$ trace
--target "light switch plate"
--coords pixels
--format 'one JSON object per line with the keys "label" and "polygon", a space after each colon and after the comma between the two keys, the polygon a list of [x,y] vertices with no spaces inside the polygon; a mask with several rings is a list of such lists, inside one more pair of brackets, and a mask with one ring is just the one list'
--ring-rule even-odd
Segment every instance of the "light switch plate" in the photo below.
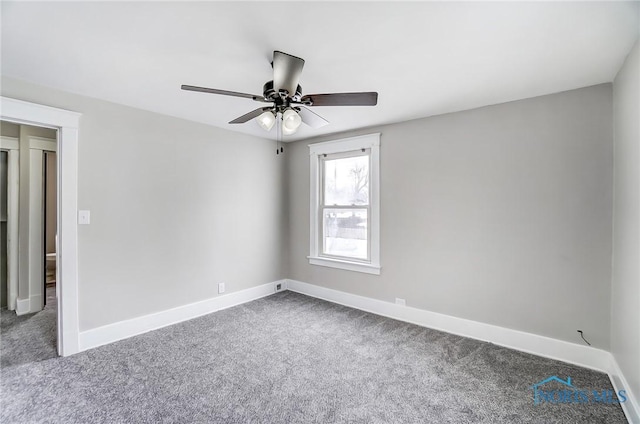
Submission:
{"label": "light switch plate", "polygon": [[88,210],[79,210],[78,213],[78,224],[82,225],[86,225],[90,224],[90,211]]}

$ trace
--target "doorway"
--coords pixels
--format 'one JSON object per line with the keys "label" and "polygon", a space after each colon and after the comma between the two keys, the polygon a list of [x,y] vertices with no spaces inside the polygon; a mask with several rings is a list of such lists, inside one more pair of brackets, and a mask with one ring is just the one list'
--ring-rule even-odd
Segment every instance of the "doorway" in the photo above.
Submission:
{"label": "doorway", "polygon": [[2,244],[1,260],[4,265],[1,275],[0,304],[3,308],[0,314],[2,321],[2,366],[18,365],[26,362],[43,360],[57,356],[57,308],[55,278],[51,278],[51,272],[55,276],[57,257],[55,240],[57,231],[57,164],[56,160],[57,140],[57,130],[29,125],[2,121],[0,125],[0,157],[2,188],[1,192]]}
{"label": "doorway", "polygon": [[[0,119],[16,124],[24,124],[57,130],[57,144],[59,148],[57,156],[57,236],[56,266],[57,340],[57,354],[64,356],[71,355],[80,351],[78,309],[78,230],[77,226],[78,150],[78,129],[81,114],[71,111],[0,96]],[[16,300],[16,307],[30,307],[30,299],[19,296]],[[42,284],[38,289],[42,291]]]}

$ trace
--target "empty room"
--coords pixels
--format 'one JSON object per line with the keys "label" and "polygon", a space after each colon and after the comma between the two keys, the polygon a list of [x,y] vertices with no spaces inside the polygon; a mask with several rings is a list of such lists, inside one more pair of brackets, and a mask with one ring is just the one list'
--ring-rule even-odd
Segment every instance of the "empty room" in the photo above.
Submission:
{"label": "empty room", "polygon": [[0,423],[640,423],[640,1],[505,2],[244,1],[37,2],[1,1],[0,114]]}

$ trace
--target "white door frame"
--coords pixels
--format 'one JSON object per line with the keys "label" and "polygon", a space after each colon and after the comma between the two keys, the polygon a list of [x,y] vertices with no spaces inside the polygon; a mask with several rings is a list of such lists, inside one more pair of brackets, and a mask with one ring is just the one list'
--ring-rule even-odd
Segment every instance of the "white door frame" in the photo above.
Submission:
{"label": "white door frame", "polygon": [[21,124],[26,124],[57,129],[58,153],[58,174],[57,178],[58,188],[58,223],[58,244],[56,248],[59,279],[57,289],[58,317],[57,325],[58,355],[67,356],[79,352],[78,285],[77,200],[78,136],[79,122],[81,114],[74,112],[0,96],[0,119]]}

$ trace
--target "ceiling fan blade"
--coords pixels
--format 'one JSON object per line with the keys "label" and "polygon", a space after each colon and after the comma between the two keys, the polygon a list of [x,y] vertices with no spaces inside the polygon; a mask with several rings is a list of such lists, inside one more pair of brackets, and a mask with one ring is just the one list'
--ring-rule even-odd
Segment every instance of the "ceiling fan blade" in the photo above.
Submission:
{"label": "ceiling fan blade", "polygon": [[377,104],[378,92],[359,92],[357,93],[343,93],[321,94],[314,94],[306,95],[301,98],[301,103],[311,106],[374,106]]}
{"label": "ceiling fan blade", "polygon": [[299,114],[303,122],[313,128],[319,128],[328,124],[329,122],[314,112],[307,108],[300,106],[299,109]]}
{"label": "ceiling fan blade", "polygon": [[202,87],[187,85],[182,85],[181,88],[182,90],[216,94],[230,96],[247,98],[263,102],[271,102],[262,96],[250,94],[231,91]]}
{"label": "ceiling fan blade", "polygon": [[265,111],[271,109],[269,108],[258,108],[229,122],[229,124],[236,124],[245,123],[252,119],[256,118],[260,115]]}
{"label": "ceiling fan blade", "polygon": [[274,87],[275,91],[286,90],[290,96],[295,95],[301,73],[305,62],[303,59],[278,51],[274,51],[272,64],[274,73]]}

